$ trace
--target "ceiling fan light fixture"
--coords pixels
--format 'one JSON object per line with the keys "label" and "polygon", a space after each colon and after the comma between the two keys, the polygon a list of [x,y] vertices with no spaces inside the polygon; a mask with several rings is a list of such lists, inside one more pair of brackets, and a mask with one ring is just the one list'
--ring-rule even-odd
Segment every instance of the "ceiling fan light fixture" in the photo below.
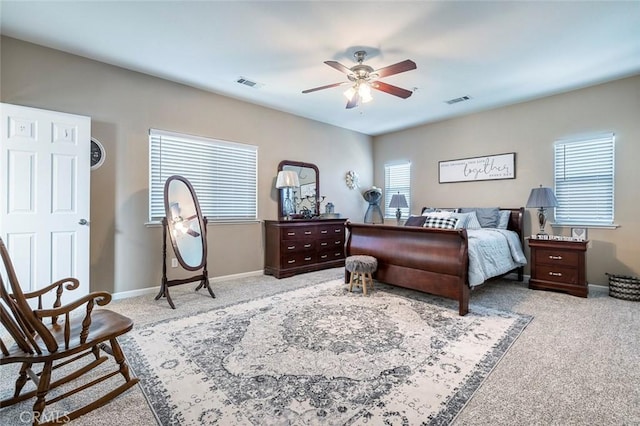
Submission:
{"label": "ceiling fan light fixture", "polygon": [[363,103],[365,103],[369,102],[373,99],[371,95],[371,91],[369,86],[367,83],[364,83],[360,84],[358,89],[358,93]]}
{"label": "ceiling fan light fixture", "polygon": [[353,87],[351,87],[344,92],[344,96],[346,97],[348,101],[351,101],[356,93],[356,90],[354,85]]}

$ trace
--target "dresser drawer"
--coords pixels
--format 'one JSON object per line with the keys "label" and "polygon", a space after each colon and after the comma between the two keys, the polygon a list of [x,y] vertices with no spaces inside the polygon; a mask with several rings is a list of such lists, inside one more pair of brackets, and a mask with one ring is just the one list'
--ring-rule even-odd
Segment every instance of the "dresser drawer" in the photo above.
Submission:
{"label": "dresser drawer", "polygon": [[281,268],[286,268],[299,267],[313,264],[317,262],[317,256],[315,252],[299,252],[295,253],[285,253],[281,258]]}
{"label": "dresser drawer", "polygon": [[281,236],[283,240],[305,239],[314,238],[317,236],[318,228],[316,227],[286,227],[281,230]]}
{"label": "dresser drawer", "polygon": [[318,229],[319,237],[322,238],[330,236],[344,235],[344,225],[327,225],[323,226],[319,226]]}
{"label": "dresser drawer", "polygon": [[540,265],[556,265],[570,267],[577,267],[579,261],[580,255],[578,252],[570,251],[547,249],[537,249],[535,255],[535,262]]}
{"label": "dresser drawer", "polygon": [[338,260],[344,258],[344,248],[342,247],[338,248],[338,247],[328,249],[319,251],[318,256],[318,262],[325,262],[333,260]]}
{"label": "dresser drawer", "polygon": [[343,249],[344,244],[344,240],[341,236],[337,236],[333,238],[327,238],[319,240],[317,246],[318,250],[324,250],[338,248]]}
{"label": "dresser drawer", "polygon": [[317,243],[316,241],[301,239],[303,240],[281,240],[281,250],[283,254],[289,253],[293,253],[307,251],[311,251],[315,250]]}
{"label": "dresser drawer", "polygon": [[577,268],[542,264],[537,266],[535,279],[550,281],[569,284],[578,284],[578,272]]}

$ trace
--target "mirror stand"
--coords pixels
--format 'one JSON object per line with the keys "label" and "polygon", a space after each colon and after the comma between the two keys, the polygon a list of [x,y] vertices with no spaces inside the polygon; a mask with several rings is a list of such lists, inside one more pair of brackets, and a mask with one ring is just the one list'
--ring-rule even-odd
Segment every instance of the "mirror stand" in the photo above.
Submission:
{"label": "mirror stand", "polygon": [[[205,287],[213,299],[215,295],[210,287],[207,266],[207,218],[203,216],[200,207],[194,188],[185,177],[174,175],[166,179],[164,193],[165,216],[162,220],[163,228],[163,264],[161,288],[155,300],[165,296],[171,308],[176,309],[169,293],[169,287],[196,281],[200,281],[195,291]],[[188,278],[169,280],[167,276],[167,236],[169,236],[176,260],[183,269],[190,271],[203,271],[199,274]]]}
{"label": "mirror stand", "polygon": [[[207,270],[206,257],[204,260],[202,273],[189,278],[181,279],[168,280],[167,273],[167,232],[169,225],[166,217],[162,219],[163,227],[163,273],[160,291],[155,298],[155,301],[165,296],[172,309],[176,309],[169,293],[169,287],[197,281],[201,281],[194,291],[199,291],[203,287],[207,289],[212,298],[216,297],[209,284],[208,272]],[[206,228],[207,220],[204,216],[204,236],[206,239]]]}

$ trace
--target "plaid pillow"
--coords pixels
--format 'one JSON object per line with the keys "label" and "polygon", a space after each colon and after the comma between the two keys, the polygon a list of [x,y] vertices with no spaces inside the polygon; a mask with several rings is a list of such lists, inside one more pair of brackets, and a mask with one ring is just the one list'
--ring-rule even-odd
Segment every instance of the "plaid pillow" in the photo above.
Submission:
{"label": "plaid pillow", "polygon": [[446,218],[427,216],[423,227],[446,229],[455,229],[458,219],[452,217]]}

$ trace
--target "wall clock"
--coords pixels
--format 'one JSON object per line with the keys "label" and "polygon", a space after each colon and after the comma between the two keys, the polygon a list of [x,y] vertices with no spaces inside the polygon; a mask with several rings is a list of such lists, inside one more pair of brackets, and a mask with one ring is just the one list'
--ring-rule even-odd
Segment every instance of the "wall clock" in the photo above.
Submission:
{"label": "wall clock", "polygon": [[354,189],[358,187],[359,187],[359,178],[358,174],[354,171],[348,171],[346,174],[345,179],[346,185],[347,185],[349,189]]}
{"label": "wall clock", "polygon": [[105,150],[102,144],[95,138],[91,138],[90,162],[91,166],[91,170],[94,170],[98,168],[103,164],[105,160],[106,154]]}

